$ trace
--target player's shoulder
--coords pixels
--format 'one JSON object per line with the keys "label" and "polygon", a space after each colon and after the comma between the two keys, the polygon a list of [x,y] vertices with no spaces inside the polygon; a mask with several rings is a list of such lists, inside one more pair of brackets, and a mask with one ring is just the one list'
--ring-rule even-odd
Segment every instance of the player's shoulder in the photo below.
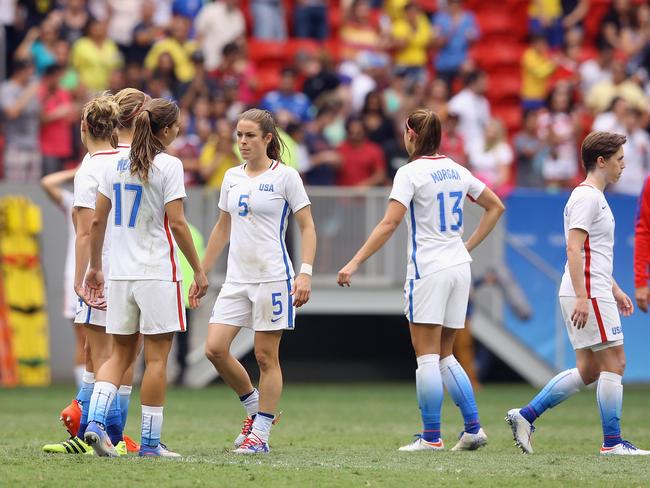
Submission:
{"label": "player's shoulder", "polygon": [[182,161],[177,157],[164,152],[163,152],[156,155],[153,162],[153,166],[159,169],[164,172],[175,169],[179,167],[182,169],[183,165]]}
{"label": "player's shoulder", "polygon": [[568,206],[574,206],[578,204],[582,205],[597,204],[606,199],[605,198],[602,192],[590,185],[582,184],[574,188],[571,193],[567,203]]}
{"label": "player's shoulder", "polygon": [[235,178],[239,178],[245,176],[243,162],[238,165],[230,168],[225,171],[224,176],[224,182],[228,177],[228,179]]}
{"label": "player's shoulder", "polygon": [[271,168],[273,172],[277,172],[277,175],[283,177],[287,177],[291,178],[300,177],[298,171],[294,168],[280,161],[274,161]]}

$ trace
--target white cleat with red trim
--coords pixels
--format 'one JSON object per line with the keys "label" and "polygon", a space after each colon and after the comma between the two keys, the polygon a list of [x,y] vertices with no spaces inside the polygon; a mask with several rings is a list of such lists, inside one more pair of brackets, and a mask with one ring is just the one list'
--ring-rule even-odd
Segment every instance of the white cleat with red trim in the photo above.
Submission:
{"label": "white cleat with red trim", "polygon": [[650,455],[650,451],[640,449],[636,447],[631,443],[625,440],[621,441],[623,442],[611,447],[607,447],[603,446],[600,449],[600,455],[608,456],[615,455],[645,456]]}

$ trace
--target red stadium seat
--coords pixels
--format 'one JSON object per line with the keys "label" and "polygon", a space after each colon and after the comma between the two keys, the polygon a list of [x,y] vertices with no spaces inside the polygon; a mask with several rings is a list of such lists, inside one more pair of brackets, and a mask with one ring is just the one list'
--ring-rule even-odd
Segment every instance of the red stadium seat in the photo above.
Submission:
{"label": "red stadium seat", "polygon": [[471,50],[470,55],[482,69],[489,71],[493,69],[504,67],[520,67],[522,54],[525,48],[522,45],[501,43],[497,46],[486,43],[479,42],[475,44]]}
{"label": "red stadium seat", "polygon": [[492,34],[507,35],[511,33],[513,25],[509,16],[500,11],[497,10],[493,11],[484,11],[480,12],[477,19],[483,36],[491,35]]}
{"label": "red stadium seat", "polygon": [[514,103],[506,105],[500,105],[492,108],[492,115],[497,118],[501,119],[505,126],[511,134],[520,130],[522,123],[522,111],[519,103]]}
{"label": "red stadium seat", "polygon": [[489,78],[487,98],[493,103],[497,103],[505,101],[510,102],[518,102],[520,98],[521,82],[519,77],[505,76],[492,76]]}
{"label": "red stadium seat", "polygon": [[252,38],[248,44],[248,54],[257,69],[271,68],[280,69],[288,63],[285,42],[269,41],[265,41]]}
{"label": "red stadium seat", "polygon": [[278,88],[280,81],[280,74],[278,70],[270,68],[272,69],[262,69],[257,72],[257,76],[258,86],[256,91],[256,95],[261,98],[267,93]]}
{"label": "red stadium seat", "polygon": [[296,54],[300,52],[306,52],[312,54],[318,54],[321,48],[321,44],[317,41],[312,39],[306,39],[292,38],[287,41],[285,49],[285,59],[291,62],[295,59]]}

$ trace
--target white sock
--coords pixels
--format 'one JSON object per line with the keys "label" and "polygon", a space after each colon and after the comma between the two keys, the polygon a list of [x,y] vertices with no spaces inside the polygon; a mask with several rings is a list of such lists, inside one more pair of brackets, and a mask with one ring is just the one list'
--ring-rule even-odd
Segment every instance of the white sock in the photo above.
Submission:
{"label": "white sock", "polygon": [[163,419],[163,407],[142,405],[142,436],[141,443],[150,447],[157,447],[160,443]]}
{"label": "white sock", "polygon": [[110,382],[102,381],[96,381],[91,398],[89,408],[88,421],[95,421],[106,426],[106,420],[108,412],[114,401],[117,393],[117,387]]}
{"label": "white sock", "polygon": [[76,385],[78,389],[81,388],[85,371],[85,366],[83,365],[75,365],[74,370],[74,376]]}
{"label": "white sock", "polygon": [[268,413],[258,412],[255,418],[252,428],[252,433],[256,435],[265,442],[269,442],[268,441],[273,420],[274,420],[274,416]]}
{"label": "white sock", "polygon": [[623,393],[622,376],[612,372],[602,371],[600,374],[597,387],[597,400],[600,412],[604,438],[604,444],[610,447],[621,442],[621,435],[620,422],[623,398]]}
{"label": "white sock", "polygon": [[93,372],[88,371],[84,369],[82,376],[82,380],[84,383],[93,384],[95,383],[95,376]]}
{"label": "white sock", "polygon": [[257,414],[259,409],[259,394],[258,389],[254,388],[253,392],[244,400],[239,399],[246,410],[248,416],[252,416]]}

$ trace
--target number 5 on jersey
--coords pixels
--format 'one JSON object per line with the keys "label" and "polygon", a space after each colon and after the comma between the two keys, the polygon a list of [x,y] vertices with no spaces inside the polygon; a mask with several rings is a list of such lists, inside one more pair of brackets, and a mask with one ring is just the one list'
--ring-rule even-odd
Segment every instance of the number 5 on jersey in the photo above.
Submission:
{"label": "number 5 on jersey", "polygon": [[[141,185],[133,184],[124,184],[123,186],[125,191],[133,192],[135,193],[129,219],[128,225],[129,229],[135,227],[138,212],[141,201],[143,188]],[[122,183],[115,183],[113,187],[115,195],[115,207],[114,211],[115,217],[115,226],[122,226]]]}

